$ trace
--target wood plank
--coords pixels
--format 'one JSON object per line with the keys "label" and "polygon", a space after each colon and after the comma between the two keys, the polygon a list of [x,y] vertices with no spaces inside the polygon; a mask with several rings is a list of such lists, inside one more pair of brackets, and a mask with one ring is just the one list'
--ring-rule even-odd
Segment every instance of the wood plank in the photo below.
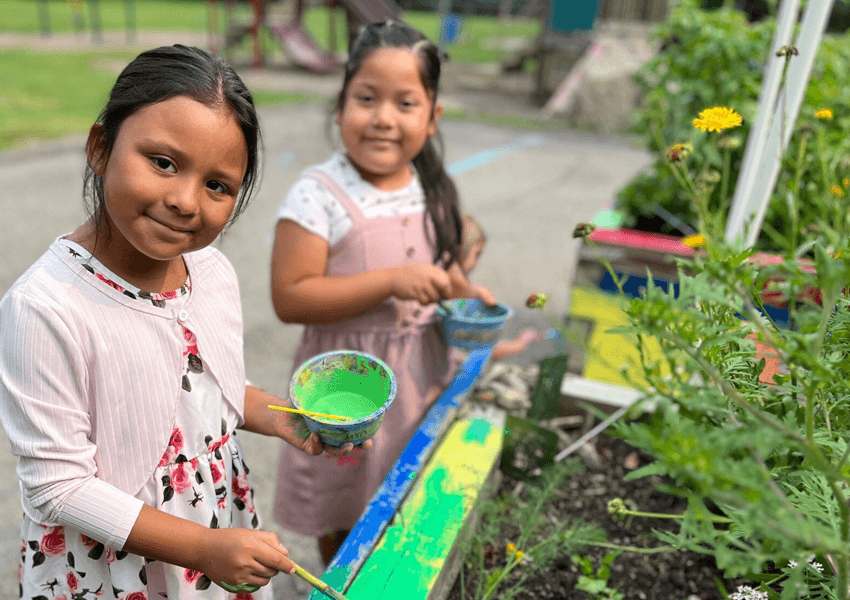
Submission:
{"label": "wood plank", "polygon": [[345,593],[348,600],[442,600],[438,596],[447,592],[447,581],[456,565],[447,563],[454,548],[459,547],[458,536],[474,513],[473,509],[500,456],[504,431],[505,412],[488,407],[469,414],[453,423],[418,478],[415,487]]}
{"label": "wood plank", "polygon": [[[461,401],[470,390],[489,359],[492,348],[470,351],[468,357],[451,383],[430,409],[419,428],[400,456],[342,546],[320,579],[338,590],[345,590],[353,580],[400,505],[405,495],[413,485],[416,474],[424,465],[439,439],[452,419]],[[325,600],[325,596],[320,592],[313,590],[309,600]]]}

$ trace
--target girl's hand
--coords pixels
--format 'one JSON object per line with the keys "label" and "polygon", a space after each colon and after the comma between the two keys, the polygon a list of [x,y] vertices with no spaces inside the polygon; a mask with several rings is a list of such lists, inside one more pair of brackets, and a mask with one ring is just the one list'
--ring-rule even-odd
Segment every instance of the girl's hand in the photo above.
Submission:
{"label": "girl's hand", "polygon": [[[318,456],[324,452],[331,457],[338,457],[347,455],[354,449],[354,445],[350,442],[338,447],[323,443],[318,433],[310,431],[303,417],[299,415],[277,412],[282,423],[279,429],[279,437],[291,445],[313,456]],[[363,449],[369,449],[373,444],[372,440],[366,440],[358,446]],[[286,406],[292,406],[291,401],[287,399],[281,403]]]}
{"label": "girl's hand", "polygon": [[[312,431],[308,438],[304,439],[299,447],[308,454],[316,456],[325,453],[330,457],[339,457],[344,456],[352,452],[355,447],[353,443],[349,442],[337,447],[323,443],[318,433]],[[359,448],[366,449],[370,448],[373,444],[370,438],[359,444]]]}
{"label": "girl's hand", "polygon": [[277,535],[272,532],[238,528],[208,529],[202,544],[201,571],[217,585],[239,586],[243,584],[262,586],[268,584],[271,577],[282,571],[291,574],[295,572],[295,564],[287,558],[288,550],[281,544]]}
{"label": "girl's hand", "polygon": [[393,268],[392,273],[392,295],[402,300],[415,300],[424,306],[438,301],[442,298],[449,297],[452,291],[452,283],[447,271],[435,265],[422,263]]}
{"label": "girl's hand", "polygon": [[477,299],[481,300],[485,305],[490,306],[497,304],[495,297],[490,290],[483,286],[476,284],[472,284],[473,291],[474,291]]}

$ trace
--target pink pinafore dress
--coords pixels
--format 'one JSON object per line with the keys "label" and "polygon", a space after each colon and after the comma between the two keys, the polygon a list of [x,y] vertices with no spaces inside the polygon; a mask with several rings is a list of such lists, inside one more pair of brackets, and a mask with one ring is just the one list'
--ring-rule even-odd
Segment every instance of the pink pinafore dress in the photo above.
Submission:
{"label": "pink pinafore dress", "polygon": [[[396,377],[397,394],[368,450],[357,448],[345,457],[311,456],[287,445],[282,452],[273,515],[283,527],[302,534],[316,537],[352,528],[417,428],[429,407],[451,380],[447,345],[435,317],[436,305],[423,306],[416,302],[389,298],[362,314],[338,323],[306,326],[294,359],[293,370],[314,355],[337,349],[359,350],[375,355],[388,365]],[[433,263],[434,250],[427,237],[422,213],[401,216],[365,218],[353,200],[331,177],[315,169],[305,176],[316,180],[345,207],[353,223],[351,230],[330,249],[326,272],[328,276],[354,275],[370,270],[420,263]]]}

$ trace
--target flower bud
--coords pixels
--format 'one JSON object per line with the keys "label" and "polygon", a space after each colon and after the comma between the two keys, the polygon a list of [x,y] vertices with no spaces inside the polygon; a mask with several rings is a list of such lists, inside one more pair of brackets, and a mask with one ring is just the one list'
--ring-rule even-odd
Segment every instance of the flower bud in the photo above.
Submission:
{"label": "flower bud", "polygon": [[527,299],[526,304],[527,308],[544,308],[545,304],[547,303],[548,299],[546,295],[542,293],[531,293]]}
{"label": "flower bud", "polygon": [[787,45],[782,47],[776,52],[776,56],[787,56],[785,57],[795,56],[799,55],[799,51],[795,46],[791,45]]}
{"label": "flower bud", "polygon": [[575,227],[572,236],[574,238],[583,238],[588,236],[596,230],[596,225],[588,222],[580,223]]}
{"label": "flower bud", "polygon": [[733,150],[740,148],[742,144],[741,140],[734,136],[724,136],[718,140],[717,144],[720,149],[724,149]]}
{"label": "flower bud", "polygon": [[692,153],[693,149],[692,145],[688,143],[678,143],[669,147],[666,152],[667,158],[672,162],[679,162],[684,160]]}

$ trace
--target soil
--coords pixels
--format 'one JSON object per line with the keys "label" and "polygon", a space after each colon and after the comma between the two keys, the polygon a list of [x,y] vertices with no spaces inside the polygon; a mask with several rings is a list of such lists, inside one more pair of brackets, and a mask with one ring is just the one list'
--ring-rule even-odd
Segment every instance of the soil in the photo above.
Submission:
{"label": "soil", "polygon": [[[685,501],[660,492],[655,488],[663,481],[661,477],[653,476],[625,482],[623,477],[631,470],[652,460],[620,439],[602,435],[593,441],[603,464],[600,470],[585,469],[570,476],[555,498],[545,510],[552,519],[563,522],[579,520],[597,525],[603,529],[611,543],[649,548],[660,544],[650,536],[652,530],[670,529],[672,521],[661,519],[633,519],[630,523],[612,520],[606,505],[613,498],[632,499],[641,511],[663,513],[682,513]],[[739,585],[748,585],[746,580],[726,580],[711,556],[681,550],[651,554],[621,553],[612,563],[608,588],[618,590],[625,599],[652,600],[710,600],[723,598],[716,582],[722,582],[728,594],[735,591]],[[515,600],[610,598],[606,595],[594,596],[574,588],[582,572],[567,555],[563,555],[528,578]],[[467,596],[462,596],[459,576],[448,598],[452,600],[469,600],[471,585],[479,575],[463,565]],[[503,538],[492,540],[493,547],[502,549],[519,535],[519,529],[509,525],[502,530]],[[497,494],[512,494],[517,490],[520,480],[504,474]],[[610,549],[588,547],[580,553],[592,559],[595,569]],[[506,590],[523,575],[521,567],[512,572],[499,589]],[[505,551],[494,552],[494,568],[505,564]]]}

